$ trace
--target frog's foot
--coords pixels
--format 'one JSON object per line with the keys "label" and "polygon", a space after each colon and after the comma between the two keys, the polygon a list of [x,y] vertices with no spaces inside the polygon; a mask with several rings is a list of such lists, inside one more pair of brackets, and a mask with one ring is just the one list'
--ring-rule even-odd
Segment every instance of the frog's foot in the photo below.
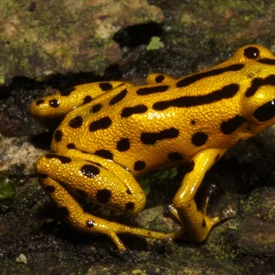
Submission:
{"label": "frog's foot", "polygon": [[203,223],[192,223],[193,219],[185,219],[181,220],[179,213],[172,203],[168,206],[171,214],[181,225],[182,228],[179,231],[166,234],[166,238],[176,239],[180,239],[185,241],[202,242],[206,239],[209,233],[214,226],[219,223],[228,219],[235,217],[236,213],[231,206],[223,211],[220,215],[217,215],[212,217],[208,217],[206,213],[207,209],[208,198],[206,202],[205,200],[205,205],[201,209],[195,216],[194,214],[194,221],[199,216]]}
{"label": "frog's foot", "polygon": [[131,234],[143,237],[159,239],[164,239],[168,236],[164,233],[152,231],[145,229],[133,227],[110,221],[100,218],[90,214],[91,213],[82,212],[82,208],[80,211],[81,217],[78,217],[78,220],[72,215],[66,219],[78,229],[85,232],[90,233],[95,233],[93,232],[104,234],[108,236],[113,242],[119,250],[124,251],[126,249],[123,243],[120,239],[117,234]]}
{"label": "frog's foot", "polygon": [[76,201],[63,185],[62,183],[58,182],[51,178],[47,176],[42,176],[40,180],[49,196],[51,197],[58,207],[64,219],[76,229],[83,232],[92,233],[98,233],[107,235],[114,243],[119,250],[125,250],[125,246],[117,235],[118,234],[133,234],[139,236],[160,239],[165,239],[166,235],[165,233],[151,231],[149,230],[138,228],[128,226],[101,218],[91,214],[84,211],[80,204]]}
{"label": "frog's foot", "polygon": [[221,219],[220,216],[208,217],[205,215],[203,215],[203,220],[202,224],[196,225],[198,224],[192,225],[192,223],[188,224],[188,222],[187,221],[185,225],[181,222],[182,226],[181,230],[175,232],[169,233],[166,234],[166,238],[177,239],[178,239],[190,242],[201,242],[205,241],[208,235],[211,230],[216,224],[220,223]]}

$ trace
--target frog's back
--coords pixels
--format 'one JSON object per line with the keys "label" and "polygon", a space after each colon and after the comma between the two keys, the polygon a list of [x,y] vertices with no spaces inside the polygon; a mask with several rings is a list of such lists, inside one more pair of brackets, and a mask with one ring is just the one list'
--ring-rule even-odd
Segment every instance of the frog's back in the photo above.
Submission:
{"label": "frog's back", "polygon": [[[255,111],[248,108],[254,108],[245,94],[250,88],[256,75],[260,78],[269,77],[271,65],[245,57],[243,53],[247,48],[252,51],[256,48],[250,47],[241,49],[229,60],[209,70],[179,79],[163,78],[165,81],[158,83],[152,83],[141,86],[118,87],[83,106],[76,109],[68,114],[56,132],[58,137],[53,140],[52,147],[56,153],[72,148],[101,156],[115,161],[135,172],[146,172],[151,169],[177,165],[182,162],[189,161],[197,152],[206,148],[229,148],[239,140],[246,139],[255,134],[253,129],[244,116],[246,111],[249,115]],[[263,48],[263,53],[269,55],[268,60],[274,60],[273,55]],[[62,139],[58,138],[62,134]]]}

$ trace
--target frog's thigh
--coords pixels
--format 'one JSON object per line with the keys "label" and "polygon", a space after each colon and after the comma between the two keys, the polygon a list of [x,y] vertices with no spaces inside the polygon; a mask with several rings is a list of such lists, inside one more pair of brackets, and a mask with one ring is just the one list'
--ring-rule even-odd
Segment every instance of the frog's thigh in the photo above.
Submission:
{"label": "frog's thigh", "polygon": [[[212,218],[207,217],[206,212],[206,205],[200,210],[197,206],[194,198],[207,170],[211,168],[211,167],[215,162],[218,159],[224,154],[226,150],[222,149],[206,149],[197,153],[192,159],[190,164],[190,168],[183,180],[181,186],[175,196],[173,200],[173,206],[177,209],[178,215],[183,227],[181,234],[183,239],[200,242],[205,240],[208,234],[212,227],[220,221],[220,217],[217,216]],[[204,201],[207,203],[208,200]]]}
{"label": "frog's thigh", "polygon": [[[37,163],[37,169],[39,173],[45,174],[61,184],[72,193],[82,197],[95,203],[122,212],[126,212],[131,214],[135,214],[139,212],[144,208],[146,201],[146,197],[143,191],[133,176],[129,176],[130,173],[117,164],[112,163],[112,169],[103,166],[105,160],[101,163],[98,162],[99,158],[95,157],[95,162],[91,162],[92,157],[91,155],[89,161],[77,158],[70,157],[52,154],[48,154],[40,158]],[[119,172],[118,174],[114,173],[115,167]],[[127,178],[127,184],[124,179],[124,178]]]}
{"label": "frog's thigh", "polygon": [[[84,211],[72,195],[71,191],[83,196],[87,195],[88,198],[92,198],[103,205],[113,207],[110,203],[112,202],[118,209],[133,213],[142,209],[145,203],[145,197],[143,193],[135,194],[130,194],[126,185],[118,182],[118,179],[110,181],[110,178],[104,175],[109,172],[98,164],[83,160],[75,160],[68,157],[51,154],[42,157],[38,160],[37,167],[38,172],[42,175],[40,181],[49,195],[61,210],[66,220],[78,230],[86,232],[95,232],[105,234],[110,237],[118,249],[122,250],[126,249],[117,234],[126,233],[146,237],[161,239],[166,237],[166,233],[157,232],[125,225],[100,218]],[[114,186],[119,183],[121,187]],[[126,175],[128,179],[130,175]]]}

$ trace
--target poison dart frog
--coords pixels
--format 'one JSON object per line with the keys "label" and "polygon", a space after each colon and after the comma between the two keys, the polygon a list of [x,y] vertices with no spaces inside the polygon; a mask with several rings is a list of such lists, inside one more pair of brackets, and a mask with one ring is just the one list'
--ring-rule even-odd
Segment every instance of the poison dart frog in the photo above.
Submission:
{"label": "poison dart frog", "polygon": [[[212,227],[222,220],[221,216],[210,217],[206,214],[208,198],[203,201],[203,208],[198,208],[194,199],[205,175],[212,165],[219,160],[228,149],[238,142],[250,138],[275,123],[275,56],[264,47],[256,45],[248,45],[241,48],[228,60],[210,69],[177,79],[161,74],[149,74],[146,85],[136,86],[126,82],[115,81],[84,84],[32,102],[30,109],[32,116],[42,123],[48,125],[49,120],[60,123],[54,133],[51,146],[52,152],[40,157],[37,162],[37,168],[42,186],[61,211],[65,219],[75,228],[85,232],[105,233],[121,251],[126,248],[117,234],[126,233],[159,239],[170,238],[179,238],[200,243],[206,239]],[[130,226],[100,218],[84,210],[75,198],[80,197],[91,201],[96,204],[125,213],[134,214],[138,213],[145,207],[146,197],[135,178],[151,171],[177,166],[183,163],[189,163],[188,169],[170,207],[172,213],[179,221],[182,226],[180,231],[169,233],[157,232]]]}

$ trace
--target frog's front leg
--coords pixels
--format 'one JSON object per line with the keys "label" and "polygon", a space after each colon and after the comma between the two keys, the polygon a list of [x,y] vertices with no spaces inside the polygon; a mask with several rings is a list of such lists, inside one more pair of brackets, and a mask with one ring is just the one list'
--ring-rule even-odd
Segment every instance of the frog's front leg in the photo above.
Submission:
{"label": "frog's front leg", "polygon": [[206,213],[207,211],[208,197],[204,200],[201,208],[198,207],[195,201],[195,196],[206,173],[217,160],[225,153],[226,149],[211,149],[206,149],[199,152],[194,156],[190,162],[189,170],[186,174],[173,200],[172,212],[176,218],[178,218],[182,225],[182,229],[180,232],[172,233],[171,238],[179,238],[196,242],[201,242],[205,240],[213,226],[221,221],[221,216],[208,217]]}
{"label": "frog's front leg", "polygon": [[[97,217],[84,211],[80,204],[75,200],[74,196],[79,196],[92,201],[97,204],[123,212],[135,214],[142,210],[145,204],[146,200],[145,194],[133,177],[126,169],[114,163],[96,156],[76,152],[71,156],[63,156],[54,154],[50,154],[43,156],[38,160],[37,165],[38,173],[42,175],[41,179],[41,183],[48,194],[61,210],[64,215],[66,220],[78,230],[86,232],[95,232],[108,235],[120,250],[126,249],[117,235],[121,233],[135,234],[140,236],[161,239],[165,238],[166,234],[138,228],[132,227]],[[87,161],[76,157],[81,157],[86,156]]]}

